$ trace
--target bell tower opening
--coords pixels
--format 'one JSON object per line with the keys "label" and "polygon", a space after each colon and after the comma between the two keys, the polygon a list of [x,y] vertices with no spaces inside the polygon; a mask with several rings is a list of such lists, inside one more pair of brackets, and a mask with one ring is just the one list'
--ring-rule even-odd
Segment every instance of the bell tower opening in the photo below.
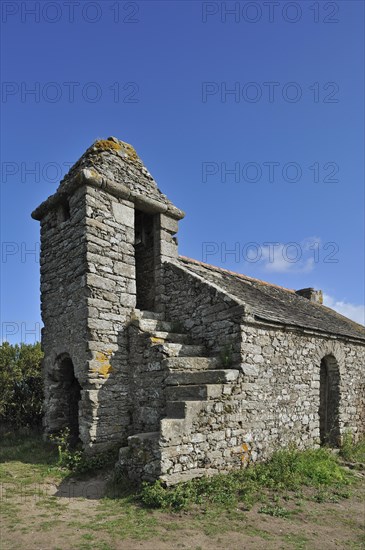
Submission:
{"label": "bell tower opening", "polygon": [[135,257],[136,279],[136,307],[139,309],[153,311],[155,304],[155,236],[155,216],[135,209]]}

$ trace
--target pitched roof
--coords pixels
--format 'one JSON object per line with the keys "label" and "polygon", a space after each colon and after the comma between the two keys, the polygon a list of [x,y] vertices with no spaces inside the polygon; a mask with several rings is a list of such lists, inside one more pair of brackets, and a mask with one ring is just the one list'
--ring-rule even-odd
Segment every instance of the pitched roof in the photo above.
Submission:
{"label": "pitched roof", "polygon": [[324,305],[312,302],[306,298],[297,295],[294,290],[278,286],[256,279],[184,257],[179,257],[180,264],[192,272],[213,283],[241,301],[247,304],[256,320],[299,327],[341,336],[365,340],[365,327],[343,316]]}
{"label": "pitched roof", "polygon": [[158,188],[156,182],[145,166],[132,146],[114,137],[110,137],[105,140],[98,140],[93,143],[72,167],[60,183],[59,190],[61,190],[67,181],[72,178],[79,172],[84,169],[91,169],[103,178],[109,181],[113,181],[117,183],[122,183],[136,194],[146,196],[168,205],[174,206],[169,199]]}
{"label": "pitched roof", "polygon": [[31,215],[36,219],[41,219],[45,212],[78,186],[85,182],[97,187],[106,189],[113,194],[131,200],[147,211],[155,211],[164,212],[177,219],[184,218],[184,212],[177,208],[158,188],[156,182],[145,166],[132,146],[114,137],[110,137],[105,140],[98,140],[93,143],[73,166],[61,181],[56,193],[41,204]]}

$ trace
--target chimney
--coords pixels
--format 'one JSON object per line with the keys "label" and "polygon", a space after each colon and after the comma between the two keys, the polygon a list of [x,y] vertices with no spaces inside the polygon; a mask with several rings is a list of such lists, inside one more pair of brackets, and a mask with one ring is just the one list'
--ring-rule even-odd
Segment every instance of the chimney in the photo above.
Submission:
{"label": "chimney", "polygon": [[312,302],[318,303],[319,304],[323,304],[323,295],[322,290],[316,290],[313,288],[305,288],[296,291],[296,294],[305,298],[306,298]]}

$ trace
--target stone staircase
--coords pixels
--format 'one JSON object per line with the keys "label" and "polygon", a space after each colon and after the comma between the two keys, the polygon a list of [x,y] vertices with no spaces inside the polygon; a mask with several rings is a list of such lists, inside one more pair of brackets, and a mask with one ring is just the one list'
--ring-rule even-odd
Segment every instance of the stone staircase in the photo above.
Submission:
{"label": "stone staircase", "polygon": [[220,360],[215,357],[209,357],[205,345],[192,343],[189,335],[177,324],[165,320],[163,314],[152,312],[136,310],[133,322],[137,324],[140,330],[148,334],[150,345],[161,353],[161,367],[166,374],[165,380],[166,416],[160,420],[160,431],[134,434],[128,438],[128,447],[120,448],[119,465],[127,469],[129,477],[138,480],[142,479],[151,481],[164,474],[163,461],[164,448],[180,444],[182,434],[188,433],[193,420],[205,402],[232,393],[232,383],[237,379],[239,372],[235,369],[225,369],[221,367]]}

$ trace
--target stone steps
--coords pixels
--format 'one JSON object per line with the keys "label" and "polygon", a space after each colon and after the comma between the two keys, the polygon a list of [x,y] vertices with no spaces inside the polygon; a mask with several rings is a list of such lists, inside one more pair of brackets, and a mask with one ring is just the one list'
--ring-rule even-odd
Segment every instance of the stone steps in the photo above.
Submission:
{"label": "stone steps", "polygon": [[191,481],[192,479],[201,477],[212,476],[217,474],[217,470],[208,468],[195,468],[173,474],[163,475],[159,478],[169,487],[179,483]]}
{"label": "stone steps", "polygon": [[[138,321],[141,330],[149,332],[151,336],[151,343],[156,345],[161,344],[184,344],[189,345],[190,341],[190,336],[187,334],[182,332],[176,331],[176,328],[181,328],[176,326],[176,324],[165,320],[163,313],[160,313],[142,310],[135,310],[135,321]],[[171,355],[174,355],[173,351],[174,347],[170,345],[171,351]],[[194,349],[189,351],[194,353]]]}
{"label": "stone steps", "polygon": [[157,331],[161,331],[170,333],[174,331],[174,325],[172,322],[155,319],[145,318],[140,318],[139,321],[139,325],[142,331],[149,332],[151,333]]}
{"label": "stone steps", "polygon": [[179,356],[177,357],[170,357],[166,358],[163,362],[164,367],[172,371],[191,371],[212,370],[220,368],[220,363],[216,358],[199,356]]}
{"label": "stone steps", "polygon": [[184,401],[193,400],[191,401],[206,400],[215,398],[219,398],[223,392],[223,384],[198,384],[196,385],[188,385],[170,386],[166,388],[166,395],[167,403],[177,401]]}
{"label": "stone steps", "polygon": [[152,342],[153,345],[161,345],[161,351],[170,357],[174,358],[181,357],[189,358],[202,357],[206,354],[206,350],[205,346],[201,345],[183,344],[180,343],[166,342],[162,344]]}
{"label": "stone steps", "polygon": [[136,309],[135,311],[139,318],[144,319],[158,320],[163,321],[164,319],[164,314],[162,313],[155,312],[144,310],[138,310]]}
{"label": "stone steps", "polygon": [[182,419],[185,418],[187,409],[187,404],[185,400],[183,401],[168,401],[166,404],[166,418]]}
{"label": "stone steps", "polygon": [[[136,479],[152,480],[168,470],[158,470],[160,464],[166,465],[163,458],[165,451],[179,445],[182,438],[191,432],[194,421],[209,400],[218,400],[232,392],[232,384],[239,376],[239,370],[222,368],[221,361],[215,357],[208,357],[205,345],[191,343],[189,335],[182,333],[179,324],[166,321],[161,313],[137,310],[133,323],[138,323],[139,329],[147,334],[151,345],[155,349],[159,364],[166,376],[165,380],[166,416],[160,420],[160,432],[142,433],[128,437],[128,447],[121,449],[119,463],[128,469],[129,476]],[[166,475],[166,483],[175,482],[205,474],[208,470],[204,469]]]}
{"label": "stone steps", "polygon": [[160,453],[159,448],[160,432],[146,432],[133,435],[127,438],[128,446],[122,447],[119,451],[119,458],[117,466],[126,470],[130,479],[137,481],[145,480],[148,481],[154,481],[158,476],[160,472],[160,464],[159,457]]}
{"label": "stone steps", "polygon": [[239,377],[239,371],[235,369],[196,370],[194,371],[175,371],[172,369],[168,369],[169,374],[167,375],[166,382],[167,387],[168,386],[206,384],[221,384],[233,382]]}
{"label": "stone steps", "polygon": [[161,331],[155,331],[151,333],[151,338],[158,340],[161,340],[161,343],[166,343],[163,341],[167,340],[170,343],[178,343],[189,344],[190,338],[189,334]]}

